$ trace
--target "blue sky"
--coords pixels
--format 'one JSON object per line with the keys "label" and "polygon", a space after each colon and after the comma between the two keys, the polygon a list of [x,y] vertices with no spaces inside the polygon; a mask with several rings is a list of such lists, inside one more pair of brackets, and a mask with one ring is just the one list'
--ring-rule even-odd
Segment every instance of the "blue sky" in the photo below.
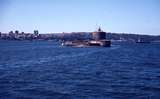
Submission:
{"label": "blue sky", "polygon": [[104,31],[109,32],[128,33],[145,34],[149,34],[160,35],[160,0],[0,0],[0,32],[7,32],[11,30],[17,30],[27,32],[33,32],[34,29],[38,29],[40,33],[57,32],[66,32],[87,31],[94,31],[100,25]]}

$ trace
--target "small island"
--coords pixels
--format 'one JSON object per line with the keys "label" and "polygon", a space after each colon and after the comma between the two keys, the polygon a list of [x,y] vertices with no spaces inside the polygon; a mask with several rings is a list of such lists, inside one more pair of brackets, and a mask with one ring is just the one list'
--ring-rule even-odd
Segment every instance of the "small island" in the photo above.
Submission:
{"label": "small island", "polygon": [[110,40],[106,40],[106,32],[103,32],[100,27],[99,27],[98,31],[96,31],[90,34],[92,34],[92,39],[90,40],[79,40],[65,41],[62,42],[62,46],[66,46],[81,47],[92,47],[96,46],[103,47],[110,47],[111,45],[111,41]]}

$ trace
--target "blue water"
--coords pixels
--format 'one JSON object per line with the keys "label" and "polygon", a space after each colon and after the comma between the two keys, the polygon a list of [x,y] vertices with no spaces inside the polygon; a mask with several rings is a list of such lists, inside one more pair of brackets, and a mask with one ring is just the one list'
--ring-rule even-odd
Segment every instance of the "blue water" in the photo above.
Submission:
{"label": "blue water", "polygon": [[63,47],[59,46],[59,43],[51,41],[0,41],[0,99],[160,99],[160,44],[130,44],[124,43],[114,44],[109,48],[81,48]]}

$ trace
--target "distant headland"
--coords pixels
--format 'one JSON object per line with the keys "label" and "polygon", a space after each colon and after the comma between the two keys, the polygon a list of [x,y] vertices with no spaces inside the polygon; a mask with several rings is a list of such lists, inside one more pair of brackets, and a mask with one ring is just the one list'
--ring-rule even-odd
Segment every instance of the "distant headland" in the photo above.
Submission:
{"label": "distant headland", "polygon": [[[16,40],[20,41],[27,40],[88,40],[92,39],[92,33],[94,32],[78,32],[64,33],[66,32],[58,33],[39,33],[39,31],[38,30],[34,30],[33,33],[30,33],[20,32],[17,30],[15,31],[11,31],[8,33],[4,33],[0,32],[0,40]],[[106,39],[117,42],[136,42],[140,39],[144,41],[155,42],[160,42],[160,34],[159,36],[149,35],[132,34],[128,33],[116,33],[106,32]]]}

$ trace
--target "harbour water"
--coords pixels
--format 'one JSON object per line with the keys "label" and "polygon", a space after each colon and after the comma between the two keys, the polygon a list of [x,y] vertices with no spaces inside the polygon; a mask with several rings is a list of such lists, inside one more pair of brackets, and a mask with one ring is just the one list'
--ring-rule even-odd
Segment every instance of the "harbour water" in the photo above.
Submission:
{"label": "harbour water", "polygon": [[123,43],[113,43],[111,47],[95,47],[83,48],[65,47],[61,47],[59,43],[51,41],[0,41],[0,99],[160,99],[160,44],[143,44],[129,43],[131,44]]}

